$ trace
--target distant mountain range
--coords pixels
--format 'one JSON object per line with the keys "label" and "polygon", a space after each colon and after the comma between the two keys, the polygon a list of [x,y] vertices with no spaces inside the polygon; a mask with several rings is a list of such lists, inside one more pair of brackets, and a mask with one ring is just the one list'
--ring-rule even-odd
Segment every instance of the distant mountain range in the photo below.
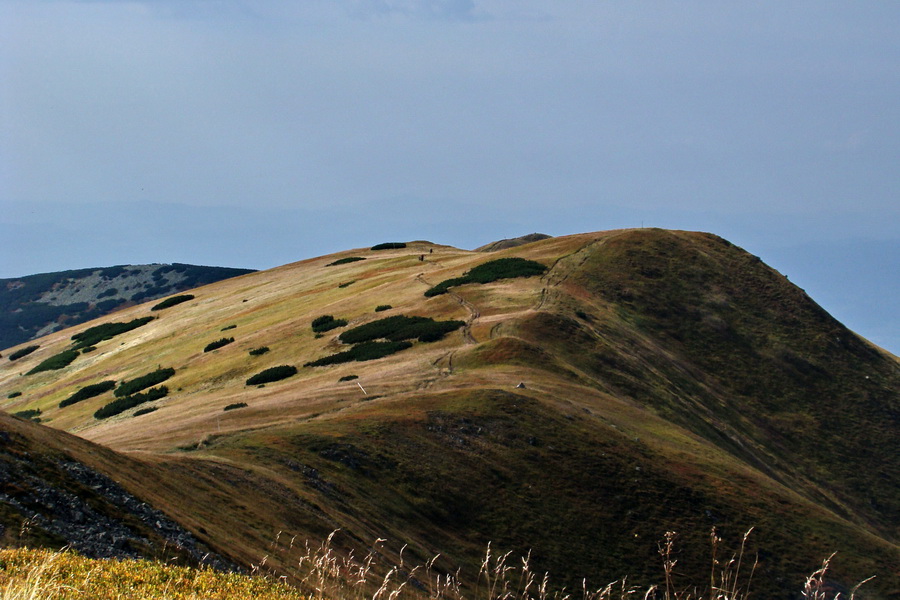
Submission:
{"label": "distant mountain range", "polygon": [[200,266],[176,263],[171,264],[125,265],[54,272],[0,280],[0,348],[14,346],[66,327],[70,327],[124,308],[253,271],[248,269]]}
{"label": "distant mountain range", "polygon": [[[494,554],[531,552],[532,570],[579,594],[585,577],[591,590],[627,576],[628,586],[663,585],[658,543],[667,531],[678,532],[671,585],[710,598],[710,531],[721,537],[717,568],[725,568],[749,528],[742,580],[758,555],[750,597],[796,599],[805,579],[834,551],[827,586],[846,595],[859,580],[875,575],[860,595],[873,600],[897,599],[900,558],[900,362],[838,322],[797,286],[756,256],[713,234],[655,229],[630,229],[488,244],[489,254],[419,241],[353,249],[221,281],[166,300],[128,306],[113,314],[3,350],[0,372],[0,458],[0,545],[72,545],[97,556],[162,556],[173,544],[182,560],[265,567],[292,582],[307,539],[315,547],[332,532],[335,552],[362,555],[379,538],[377,564],[405,565],[419,564],[440,553],[433,570],[476,580],[489,541]],[[137,295],[174,278],[178,267],[158,267],[149,274],[94,270],[80,283],[45,287],[42,305],[88,303]]]}

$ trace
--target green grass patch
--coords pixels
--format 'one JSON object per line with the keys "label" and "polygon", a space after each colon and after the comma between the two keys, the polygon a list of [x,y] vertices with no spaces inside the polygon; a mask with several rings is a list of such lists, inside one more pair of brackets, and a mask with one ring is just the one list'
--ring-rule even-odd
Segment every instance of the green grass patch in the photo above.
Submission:
{"label": "green grass patch", "polygon": [[313,320],[311,324],[312,330],[317,333],[322,333],[336,328],[345,326],[347,325],[347,321],[343,319],[336,319],[331,315],[323,315]]}
{"label": "green grass patch", "polygon": [[445,280],[426,291],[425,296],[430,297],[446,293],[449,288],[470,283],[484,284],[502,279],[537,276],[542,274],[547,270],[546,266],[538,262],[516,257],[493,260],[474,267],[460,277]]}
{"label": "green grass patch", "polygon": [[343,343],[353,344],[383,339],[395,342],[404,340],[415,339],[428,342],[439,340],[449,333],[463,326],[464,322],[459,320],[437,321],[427,317],[395,315],[355,327],[340,334],[339,338]]}
{"label": "green grass patch", "polygon": [[304,366],[324,366],[355,361],[365,361],[378,359],[406,349],[412,346],[412,343],[405,341],[395,342],[391,341],[385,342],[371,341],[358,344],[354,346],[349,350],[312,361],[304,364]]}
{"label": "green grass patch", "polygon": [[229,404],[223,408],[223,411],[230,411],[246,407],[249,405],[245,402],[240,402],[238,403]]}
{"label": "green grass patch", "polygon": [[40,345],[31,345],[24,348],[18,350],[14,352],[9,355],[9,360],[14,361],[24,357],[30,354],[39,349]]}
{"label": "green grass patch", "polygon": [[59,408],[63,408],[81,401],[98,396],[115,388],[117,382],[110,380],[85,386],[76,391],[73,395],[63,400],[59,404]]}
{"label": "green grass patch", "polygon": [[381,243],[371,247],[371,250],[376,251],[382,250],[399,249],[406,248],[408,244],[400,242],[391,242],[387,243]]}
{"label": "green grass patch", "polygon": [[162,398],[168,395],[168,388],[165,386],[151,388],[146,393],[138,393],[119,398],[103,406],[93,414],[96,419],[104,419],[121,413],[135,406],[148,402]]}
{"label": "green grass patch", "polygon": [[246,385],[259,385],[289,378],[297,373],[297,368],[290,365],[283,365],[272,367],[254,375],[246,380]]}
{"label": "green grass patch", "polygon": [[155,371],[128,381],[123,381],[113,394],[117,397],[126,397],[134,394],[142,390],[160,383],[164,382],[175,374],[175,368],[160,368]]}
{"label": "green grass patch", "polygon": [[328,267],[351,263],[366,260],[362,257],[347,257],[345,258],[339,259],[333,262],[326,265]]}
{"label": "green grass patch", "polygon": [[252,356],[259,356],[264,354],[270,351],[269,347],[265,346],[256,348],[250,350],[249,353]]}
{"label": "green grass patch", "polygon": [[131,321],[127,323],[118,322],[102,324],[88,329],[77,334],[73,335],[71,339],[75,342],[74,349],[79,349],[95,345],[100,342],[111,339],[116,336],[138,328],[154,320],[154,317],[143,317]]}
{"label": "green grass patch", "polygon": [[76,349],[70,349],[59,353],[43,361],[25,374],[30,375],[45,371],[62,369],[72,363],[78,357],[79,353]]}
{"label": "green grass patch", "polygon": [[155,305],[151,309],[151,311],[158,311],[195,299],[194,295],[187,294],[185,295],[181,295],[170,297]]}
{"label": "green grass patch", "polygon": [[375,308],[375,312],[382,312],[387,310],[391,310],[392,306],[388,304],[383,304],[385,305],[379,305]]}
{"label": "green grass patch", "polygon": [[235,341],[235,338],[232,337],[228,338],[222,338],[218,340],[208,343],[204,349],[204,353],[212,351],[232,343]]}

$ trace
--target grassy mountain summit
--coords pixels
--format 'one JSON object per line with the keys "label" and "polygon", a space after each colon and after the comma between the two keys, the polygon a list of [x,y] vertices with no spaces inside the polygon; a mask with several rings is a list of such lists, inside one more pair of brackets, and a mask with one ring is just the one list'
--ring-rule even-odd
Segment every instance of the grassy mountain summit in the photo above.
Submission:
{"label": "grassy mountain summit", "polygon": [[[357,249],[219,282],[193,292],[193,299],[153,313],[149,303],[40,339],[36,350],[0,366],[0,399],[6,412],[36,416],[44,424],[106,447],[103,452],[136,465],[123,470],[111,457],[103,473],[162,511],[225,559],[246,566],[269,554],[269,566],[291,575],[291,551],[270,552],[278,531],[321,538],[338,527],[347,546],[384,538],[409,545],[407,552],[423,560],[442,552],[439,568],[476,570],[486,545],[532,553],[535,564],[570,585],[585,577],[599,585],[627,575],[636,585],[652,581],[658,571],[656,542],[666,530],[678,531],[683,539],[677,574],[698,581],[708,569],[705,541],[712,526],[734,539],[753,526],[760,559],[754,588],[767,597],[791,597],[802,578],[836,550],[832,576],[839,590],[873,574],[880,577],[867,586],[873,598],[892,598],[900,555],[900,392],[900,364],[842,326],[800,290],[757,258],[711,234],[641,228],[538,240],[487,254],[416,241],[379,250]],[[157,317],[134,329],[104,327],[117,333],[59,368],[25,374],[45,360],[73,350],[73,336],[104,323],[129,323],[148,316]],[[140,381],[164,371],[166,393],[99,420],[94,413],[113,402],[124,382]],[[546,268],[485,282],[463,277],[488,261],[529,260]],[[398,328],[452,322],[440,335],[411,337]],[[343,354],[364,344],[394,344],[388,352]],[[248,386],[254,375],[283,368],[285,377]],[[23,503],[7,511],[8,528],[27,516]],[[459,281],[440,294],[426,298],[426,291],[447,280]],[[352,330],[380,336],[351,346]],[[205,351],[226,329],[233,342]],[[54,436],[53,430],[27,423],[31,435]],[[310,327],[326,314],[335,328]],[[59,404],[90,385],[78,403]]]}

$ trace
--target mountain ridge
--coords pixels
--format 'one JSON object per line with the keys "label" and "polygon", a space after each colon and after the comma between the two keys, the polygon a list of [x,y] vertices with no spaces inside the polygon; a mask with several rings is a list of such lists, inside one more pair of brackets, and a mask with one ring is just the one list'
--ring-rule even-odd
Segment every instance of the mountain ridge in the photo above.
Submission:
{"label": "mountain ridge", "polygon": [[[795,582],[835,549],[841,552],[834,581],[846,586],[876,572],[882,579],[872,597],[895,597],[891,581],[898,559],[898,360],[869,346],[758,258],[711,234],[644,229],[581,234],[546,239],[485,255],[419,241],[387,250],[354,249],[206,286],[189,301],[158,312],[153,321],[105,342],[63,368],[27,376],[19,374],[69,346],[74,329],[44,337],[39,350],[1,368],[0,389],[6,411],[40,410],[44,422],[153,464],[188,489],[202,480],[210,499],[174,501],[147,478],[132,479],[158,506],[228,559],[247,565],[260,558],[277,530],[322,537],[339,526],[350,544],[382,537],[407,542],[416,557],[445,552],[447,569],[476,565],[488,539],[508,548],[532,549],[540,567],[599,582],[631,574],[642,581],[652,576],[655,541],[667,529],[702,547],[712,525],[735,536],[756,525],[763,555],[761,593],[786,598]],[[342,331],[397,314],[464,321],[466,326],[437,341],[419,342],[386,358],[321,367],[302,367],[308,361],[343,351]],[[134,408],[108,420],[92,418],[112,392],[58,409],[75,390],[101,380],[128,381],[158,367],[174,367],[167,396],[144,405],[157,410],[137,416]],[[426,299],[425,290],[497,257],[519,257],[546,265],[544,275],[449,287],[448,293]],[[296,375],[259,387],[246,385],[247,377],[278,364],[296,365]],[[152,314],[144,304],[94,322],[127,321]],[[310,324],[324,314],[347,322],[332,331],[316,334]],[[291,556],[271,556],[271,564],[289,575]],[[224,334],[235,341],[208,353],[202,348]],[[684,555],[685,572],[702,569],[703,558]],[[241,494],[228,494],[229,478]]]}

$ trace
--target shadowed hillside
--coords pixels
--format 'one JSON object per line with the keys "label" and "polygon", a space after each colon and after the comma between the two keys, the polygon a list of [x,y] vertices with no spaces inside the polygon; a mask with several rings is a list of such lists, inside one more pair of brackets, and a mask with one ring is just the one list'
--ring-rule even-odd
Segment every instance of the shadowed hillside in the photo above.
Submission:
{"label": "shadowed hillside", "polygon": [[688,582],[708,580],[707,540],[711,526],[732,540],[755,526],[751,543],[760,560],[753,588],[763,597],[790,598],[805,576],[836,550],[832,584],[842,590],[871,575],[869,598],[897,597],[900,477],[898,435],[900,364],[840,325],[790,282],[748,253],[711,234],[642,229],[585,234],[540,240],[487,254],[417,242],[353,250],[209,285],[189,299],[155,311],[147,304],[39,340],[39,348],[1,367],[0,385],[4,409],[105,445],[134,463],[125,474],[112,462],[104,472],[159,508],[223,556],[247,566],[267,554],[270,567],[289,575],[295,558],[288,549],[271,552],[278,531],[320,539],[341,527],[341,545],[364,547],[384,537],[422,561],[442,552],[439,568],[477,572],[486,544],[532,554],[537,569],[550,569],[561,584],[579,585],[583,576],[599,585],[627,575],[637,585],[659,582],[658,540],[668,529],[681,533],[678,575]]}
{"label": "shadowed hillside", "polygon": [[197,266],[176,263],[171,265],[123,265],[112,267],[63,271],[0,280],[0,348],[17,345],[57,330],[97,318],[123,308],[225,279],[252,272],[247,269]]}

